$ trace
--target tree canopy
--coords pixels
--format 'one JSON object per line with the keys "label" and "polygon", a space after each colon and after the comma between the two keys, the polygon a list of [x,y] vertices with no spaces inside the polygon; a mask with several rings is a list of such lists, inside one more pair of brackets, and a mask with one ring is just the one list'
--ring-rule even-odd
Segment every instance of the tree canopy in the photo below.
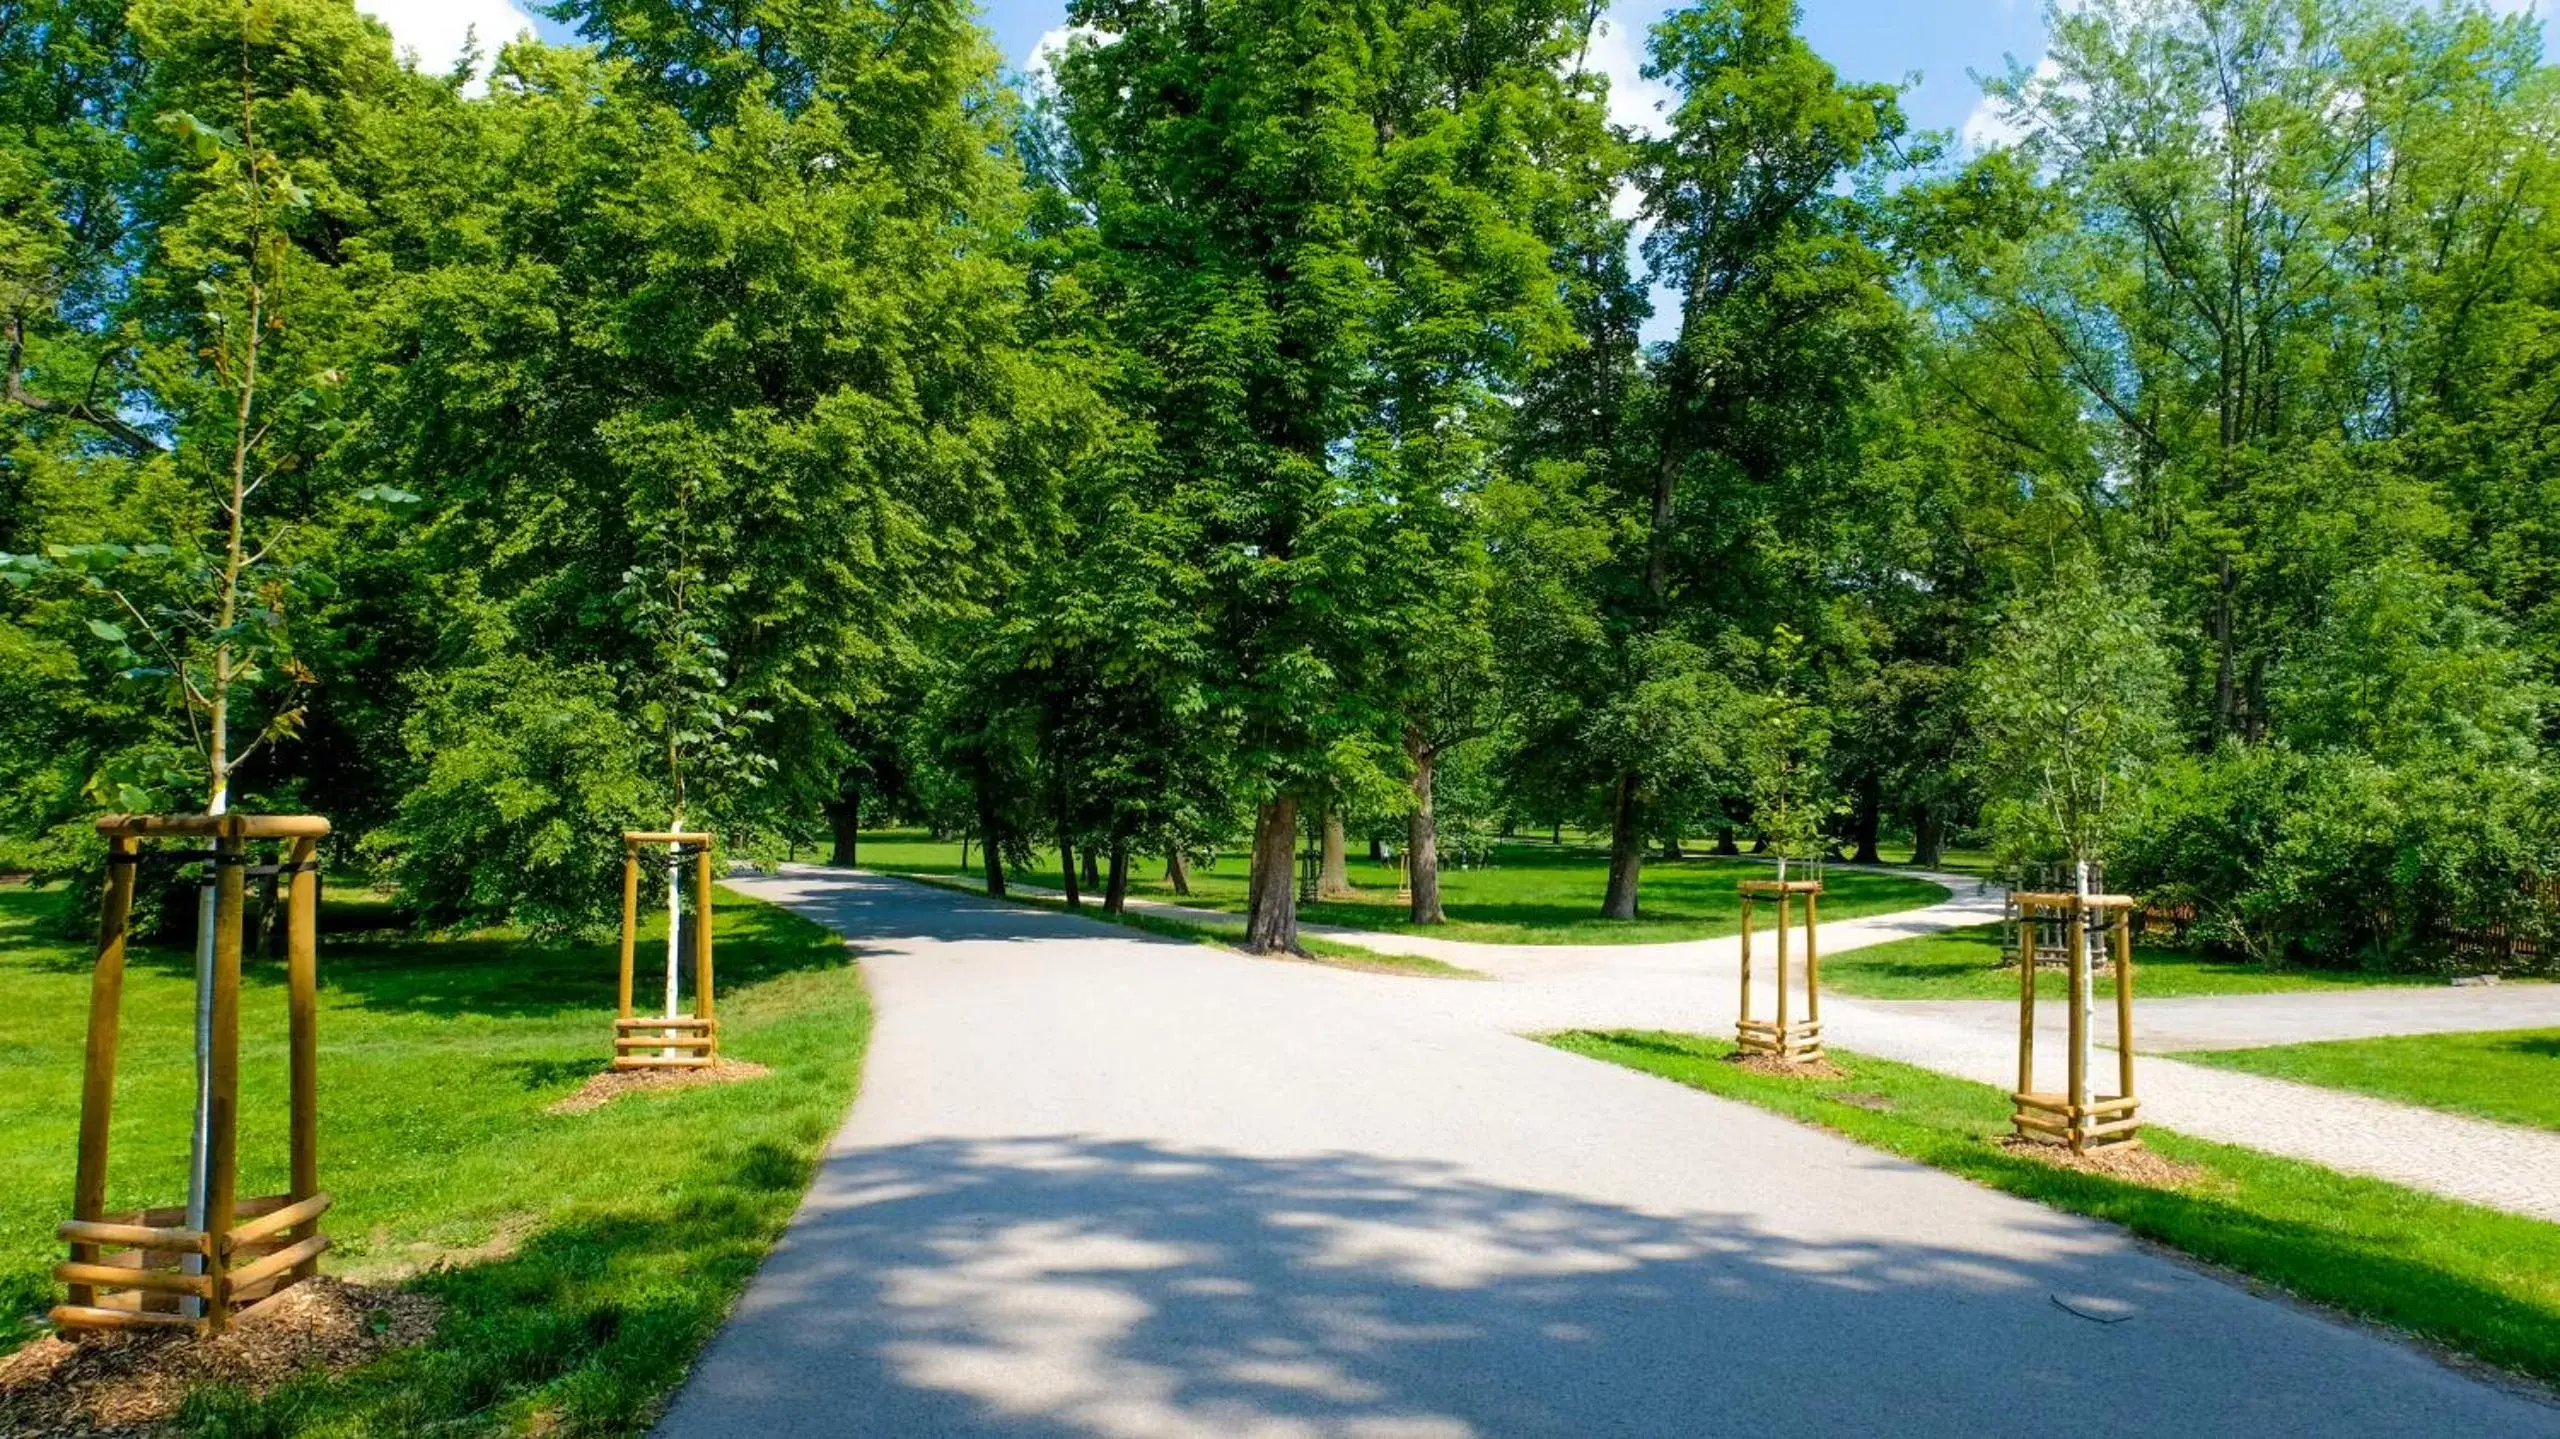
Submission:
{"label": "tree canopy", "polygon": [[1645,132],[1613,127],[1583,0],[1071,0],[1072,39],[1040,75],[1012,78],[957,0],[727,5],[564,0],[575,43],[514,42],[469,75],[419,73],[348,0],[24,0],[0,35],[0,869],[94,872],[101,809],[315,808],[433,924],[589,925],[609,910],[615,829],[684,820],[767,854],[900,817],[972,842],[991,890],[1043,849],[1116,908],[1138,863],[1252,852],[1252,948],[1295,946],[1295,851],[1346,830],[1407,855],[1416,921],[1440,918],[1439,855],[1514,825],[1606,835],[1606,916],[1639,915],[1646,858],[1697,840],[1875,860],[1897,838],[1924,868],[1961,842],[2021,863],[2098,858],[2115,884],[2196,907],[2208,939],[2272,960],[2408,964],[2553,922],[2560,548],[2560,85],[2536,19],[2467,0],[2098,0],[2050,7],[2048,54],[1983,82],[2008,140],[1980,146],[1911,129],[1895,85],[1842,76],[1805,41],[1792,0],[1696,0],[1645,36],[1646,71],[1674,100]]}

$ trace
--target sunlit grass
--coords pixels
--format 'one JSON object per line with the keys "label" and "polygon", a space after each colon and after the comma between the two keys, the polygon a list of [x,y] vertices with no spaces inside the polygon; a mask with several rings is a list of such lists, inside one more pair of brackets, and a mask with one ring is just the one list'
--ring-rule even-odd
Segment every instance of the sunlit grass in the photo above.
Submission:
{"label": "sunlit grass", "polygon": [[2180,1053],[2179,1059],[2282,1079],[2349,1090],[2508,1123],[2560,1130],[2560,1028],[2339,1040],[2247,1049]]}
{"label": "sunlit grass", "polygon": [[[1769,865],[1741,859],[1649,860],[1643,873],[1639,919],[1617,922],[1598,917],[1608,869],[1605,851],[1593,847],[1529,842],[1497,845],[1490,866],[1442,870],[1445,926],[1413,926],[1406,901],[1398,900],[1399,871],[1356,852],[1346,867],[1355,895],[1300,905],[1300,919],[1310,925],[1425,934],[1471,942],[1541,944],[1642,943],[1720,936],[1739,930],[1738,882],[1771,875]],[[1909,876],[1833,867],[1826,874],[1822,913],[1828,921],[1921,907],[1946,898],[1944,887]],[[961,875],[959,844],[900,830],[865,837],[859,858],[864,867],[894,873]],[[1246,903],[1246,860],[1229,854],[1212,866],[1193,866],[1186,906],[1242,914]],[[1160,858],[1139,862],[1132,877],[1132,896],[1175,901]],[[1053,851],[1041,851],[1032,866],[1008,871],[1021,884],[1055,888],[1062,882]]]}
{"label": "sunlit grass", "polygon": [[[355,1278],[408,1279],[446,1306],[437,1340],[349,1377],[300,1381],[266,1400],[199,1394],[191,1421],[231,1432],[420,1433],[461,1420],[465,1429],[633,1432],[644,1426],[779,1234],[848,1104],[868,1027],[859,973],[837,937],[782,910],[723,893],[717,905],[724,1053],[772,1067],[768,1079],[622,1100],[590,1114],[551,1116],[544,1109],[602,1067],[609,1050],[615,959],[611,944],[537,944],[507,933],[443,940],[344,928],[358,907],[335,911],[321,954],[322,1180],[339,1199],[325,1226],[336,1244],[323,1268]],[[0,991],[9,996],[0,1053],[0,1311],[14,1345],[55,1297],[48,1270],[61,1257],[50,1231],[68,1213],[91,952],[41,937],[35,923],[53,895],[0,890]],[[189,955],[151,949],[135,953],[126,988],[111,1205],[166,1203],[181,1198],[191,1084]],[[285,1125],[281,964],[253,960],[246,977],[243,1023],[242,1192],[283,1188]]]}

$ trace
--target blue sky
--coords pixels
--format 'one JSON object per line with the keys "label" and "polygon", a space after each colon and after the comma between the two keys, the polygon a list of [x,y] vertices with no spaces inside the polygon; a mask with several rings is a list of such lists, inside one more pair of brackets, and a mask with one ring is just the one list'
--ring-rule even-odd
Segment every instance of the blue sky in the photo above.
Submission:
{"label": "blue sky", "polygon": [[[2041,0],[1804,0],[1805,29],[1814,46],[1851,79],[1900,81],[1916,74],[1920,83],[1907,99],[1914,122],[1926,128],[1960,128],[1980,98],[1967,70],[1998,73],[2013,53],[2031,64],[2042,50]],[[532,10],[526,0],[357,0],[359,7],[378,14],[431,62],[452,45],[466,22],[476,23],[484,37]],[[981,0],[983,17],[1011,66],[1023,67],[1044,34],[1064,25],[1065,0]],[[1635,87],[1632,73],[1646,28],[1670,6],[1641,0],[1623,0],[1608,12],[1616,43],[1606,47],[1621,93]],[[546,21],[533,20],[533,27],[550,38],[568,38],[564,30]]]}
{"label": "blue sky", "polygon": [[[1905,105],[1918,128],[1962,130],[1982,98],[1969,72],[1998,74],[2012,56],[2032,65],[2043,49],[2042,0],[1802,0],[1805,30],[1814,47],[1850,79],[1912,82]],[[570,38],[558,25],[530,17],[535,0],[356,0],[357,7],[384,18],[402,42],[435,69],[449,62],[468,26],[490,47],[527,25],[551,39]],[[1645,30],[1670,6],[1660,0],[1618,0],[1607,13],[1614,33],[1595,51],[1594,62],[1614,76],[1620,120],[1640,119],[1646,99],[1635,73]],[[1045,34],[1064,26],[1065,0],[980,0],[984,17],[1009,63],[1019,70]],[[2493,7],[2508,10],[2537,9],[2548,18],[2560,0],[2487,0]]]}
{"label": "blue sky", "polygon": [[[1960,128],[1981,97],[1967,70],[2000,73],[2010,53],[2031,64],[2042,52],[2041,0],[1804,0],[1804,29],[1811,44],[1849,79],[1901,81],[1916,72],[1921,80],[1906,101],[1915,123],[1924,128]],[[1019,67],[1046,31],[1063,24],[1064,0],[985,0],[985,18],[1006,56]],[[1628,63],[1641,53],[1643,33],[1670,5],[1623,0],[1607,12]],[[1622,74],[1614,88],[1628,89]]]}

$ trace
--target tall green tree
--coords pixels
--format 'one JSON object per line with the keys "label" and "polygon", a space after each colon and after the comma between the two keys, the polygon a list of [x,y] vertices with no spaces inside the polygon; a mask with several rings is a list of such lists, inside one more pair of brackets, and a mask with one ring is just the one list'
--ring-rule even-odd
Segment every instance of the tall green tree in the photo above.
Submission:
{"label": "tall green tree", "polygon": [[[1636,176],[1652,231],[1643,244],[1654,281],[1678,297],[1678,333],[1633,374],[1605,364],[1580,388],[1615,405],[1600,421],[1613,452],[1580,457],[1595,515],[1613,536],[1610,562],[1591,569],[1587,602],[1602,640],[1548,725],[1549,745],[1575,746],[1605,796],[1601,816],[1613,838],[1604,916],[1635,918],[1645,840],[1672,811],[1698,812],[1731,765],[1718,720],[1737,688],[1736,662],[1770,626],[1813,605],[1823,538],[1841,481],[1859,460],[1870,388],[1894,365],[1905,326],[1872,195],[1855,187],[1895,163],[1904,123],[1892,86],[1847,84],[1802,39],[1790,0],[1718,0],[1677,10],[1653,28],[1647,72],[1679,93],[1662,133],[1639,144]],[[1584,312],[1615,340],[1617,310],[1603,301]]]}
{"label": "tall green tree", "polygon": [[1383,677],[1402,618],[1389,558],[1453,556],[1434,517],[1477,464],[1472,414],[1517,366],[1564,338],[1540,236],[1506,207],[1538,203],[1534,141],[1576,112],[1557,71],[1584,15],[1561,6],[1412,4],[1362,10],[1278,0],[1183,4],[1092,0],[1069,11],[1091,34],[1057,62],[1071,189],[1091,206],[1124,337],[1145,366],[1131,397],[1149,413],[1167,474],[1163,505],[1193,535],[1205,589],[1215,708],[1231,715],[1257,809],[1247,946],[1264,951],[1295,947],[1295,902],[1290,870],[1302,803],[1381,771],[1402,745],[1391,686]]}

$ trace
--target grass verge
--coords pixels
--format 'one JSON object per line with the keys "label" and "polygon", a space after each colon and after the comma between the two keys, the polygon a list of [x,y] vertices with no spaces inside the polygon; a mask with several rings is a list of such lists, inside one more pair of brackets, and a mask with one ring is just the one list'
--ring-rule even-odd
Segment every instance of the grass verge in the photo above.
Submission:
{"label": "grass verge", "polygon": [[[1970,927],[1821,956],[1824,987],[1844,994],[1877,999],[2017,999],[2018,981],[2006,925]],[[2275,970],[2220,958],[2199,950],[2145,944],[2136,946],[2136,993],[2145,998],[2314,991],[2443,983],[2440,979],[2359,971]],[[2046,990],[2058,996],[2062,988],[2058,971],[2044,980]]]}
{"label": "grass verge", "polygon": [[2473,1032],[2316,1042],[2235,1050],[2180,1052],[2178,1060],[2362,1093],[2512,1124],[2560,1131],[2560,1029]]}
{"label": "grass verge", "polygon": [[2320,1304],[2548,1383],[2560,1380],[2560,1227],[2432,1196],[2391,1184],[2154,1128],[2145,1130],[2145,1143],[2170,1161],[2199,1168],[2203,1177],[2179,1189],[2161,1189],[2064,1169],[2004,1151],[1994,1141],[2008,1133],[2008,1100],[1998,1089],[1894,1062],[1831,1050],[1845,1077],[1813,1080],[1758,1075],[1726,1061],[1732,1045],[1699,1036],[1640,1032],[1573,1032],[1547,1037],[1553,1045],[1777,1112],[2004,1191],[2123,1226],[2133,1233]]}
{"label": "grass verge", "polygon": [[[1069,911],[1062,896],[1015,891],[1004,897],[1003,902],[1033,906],[1235,952],[1242,921],[1226,925],[1146,910],[1126,910],[1114,916],[1094,902]],[[1426,957],[1384,953],[1302,932],[1299,945],[1309,959],[1335,967],[1424,977],[1483,979],[1483,973]],[[880,870],[895,877],[986,899],[983,886],[951,875]]]}
{"label": "grass verge", "polygon": [[[869,1018],[859,974],[835,935],[783,911],[724,892],[717,904],[724,1052],[772,1068],[753,1082],[628,1097],[586,1115],[543,1112],[602,1068],[610,1034],[614,957],[611,945],[539,944],[504,932],[441,940],[361,927],[363,906],[336,906],[321,952],[322,1178],[340,1200],[325,1226],[336,1242],[324,1267],[350,1279],[405,1283],[440,1300],[444,1317],[434,1341],[342,1376],[306,1376],[260,1398],[216,1389],[192,1395],[179,1429],[199,1433],[638,1432],[646,1427],[781,1231],[852,1097]],[[9,995],[8,1041],[0,1051],[0,1349],[23,1343],[52,1299],[53,1224],[68,1213],[91,952],[42,937],[36,924],[53,895],[0,890],[0,991]],[[181,1193],[191,1090],[189,954],[137,950],[127,977],[111,1206],[169,1202]],[[282,964],[252,960],[243,987],[242,1193],[281,1188],[285,1143]]]}
{"label": "grass verge", "polygon": [[[1443,926],[1414,926],[1405,901],[1397,900],[1398,868],[1355,856],[1346,866],[1354,895],[1300,905],[1302,923],[1345,928],[1419,934],[1467,942],[1518,944],[1654,943],[1720,936],[1739,932],[1738,881],[1771,876],[1770,865],[1743,859],[1647,859],[1641,881],[1641,915],[1635,920],[1608,920],[1598,916],[1609,867],[1605,847],[1507,842],[1496,845],[1490,865],[1442,870]],[[1826,921],[1921,908],[1947,898],[1945,887],[1908,875],[1832,867],[1820,908]],[[1131,895],[1242,915],[1246,899],[1246,864],[1238,855],[1190,871],[1190,895],[1176,897],[1161,876],[1161,862],[1142,864],[1132,876]],[[912,875],[961,876],[958,843],[929,840],[918,831],[888,831],[865,837],[858,853],[862,868]],[[1055,887],[1060,879],[1052,850],[1011,877],[1030,884]]]}

